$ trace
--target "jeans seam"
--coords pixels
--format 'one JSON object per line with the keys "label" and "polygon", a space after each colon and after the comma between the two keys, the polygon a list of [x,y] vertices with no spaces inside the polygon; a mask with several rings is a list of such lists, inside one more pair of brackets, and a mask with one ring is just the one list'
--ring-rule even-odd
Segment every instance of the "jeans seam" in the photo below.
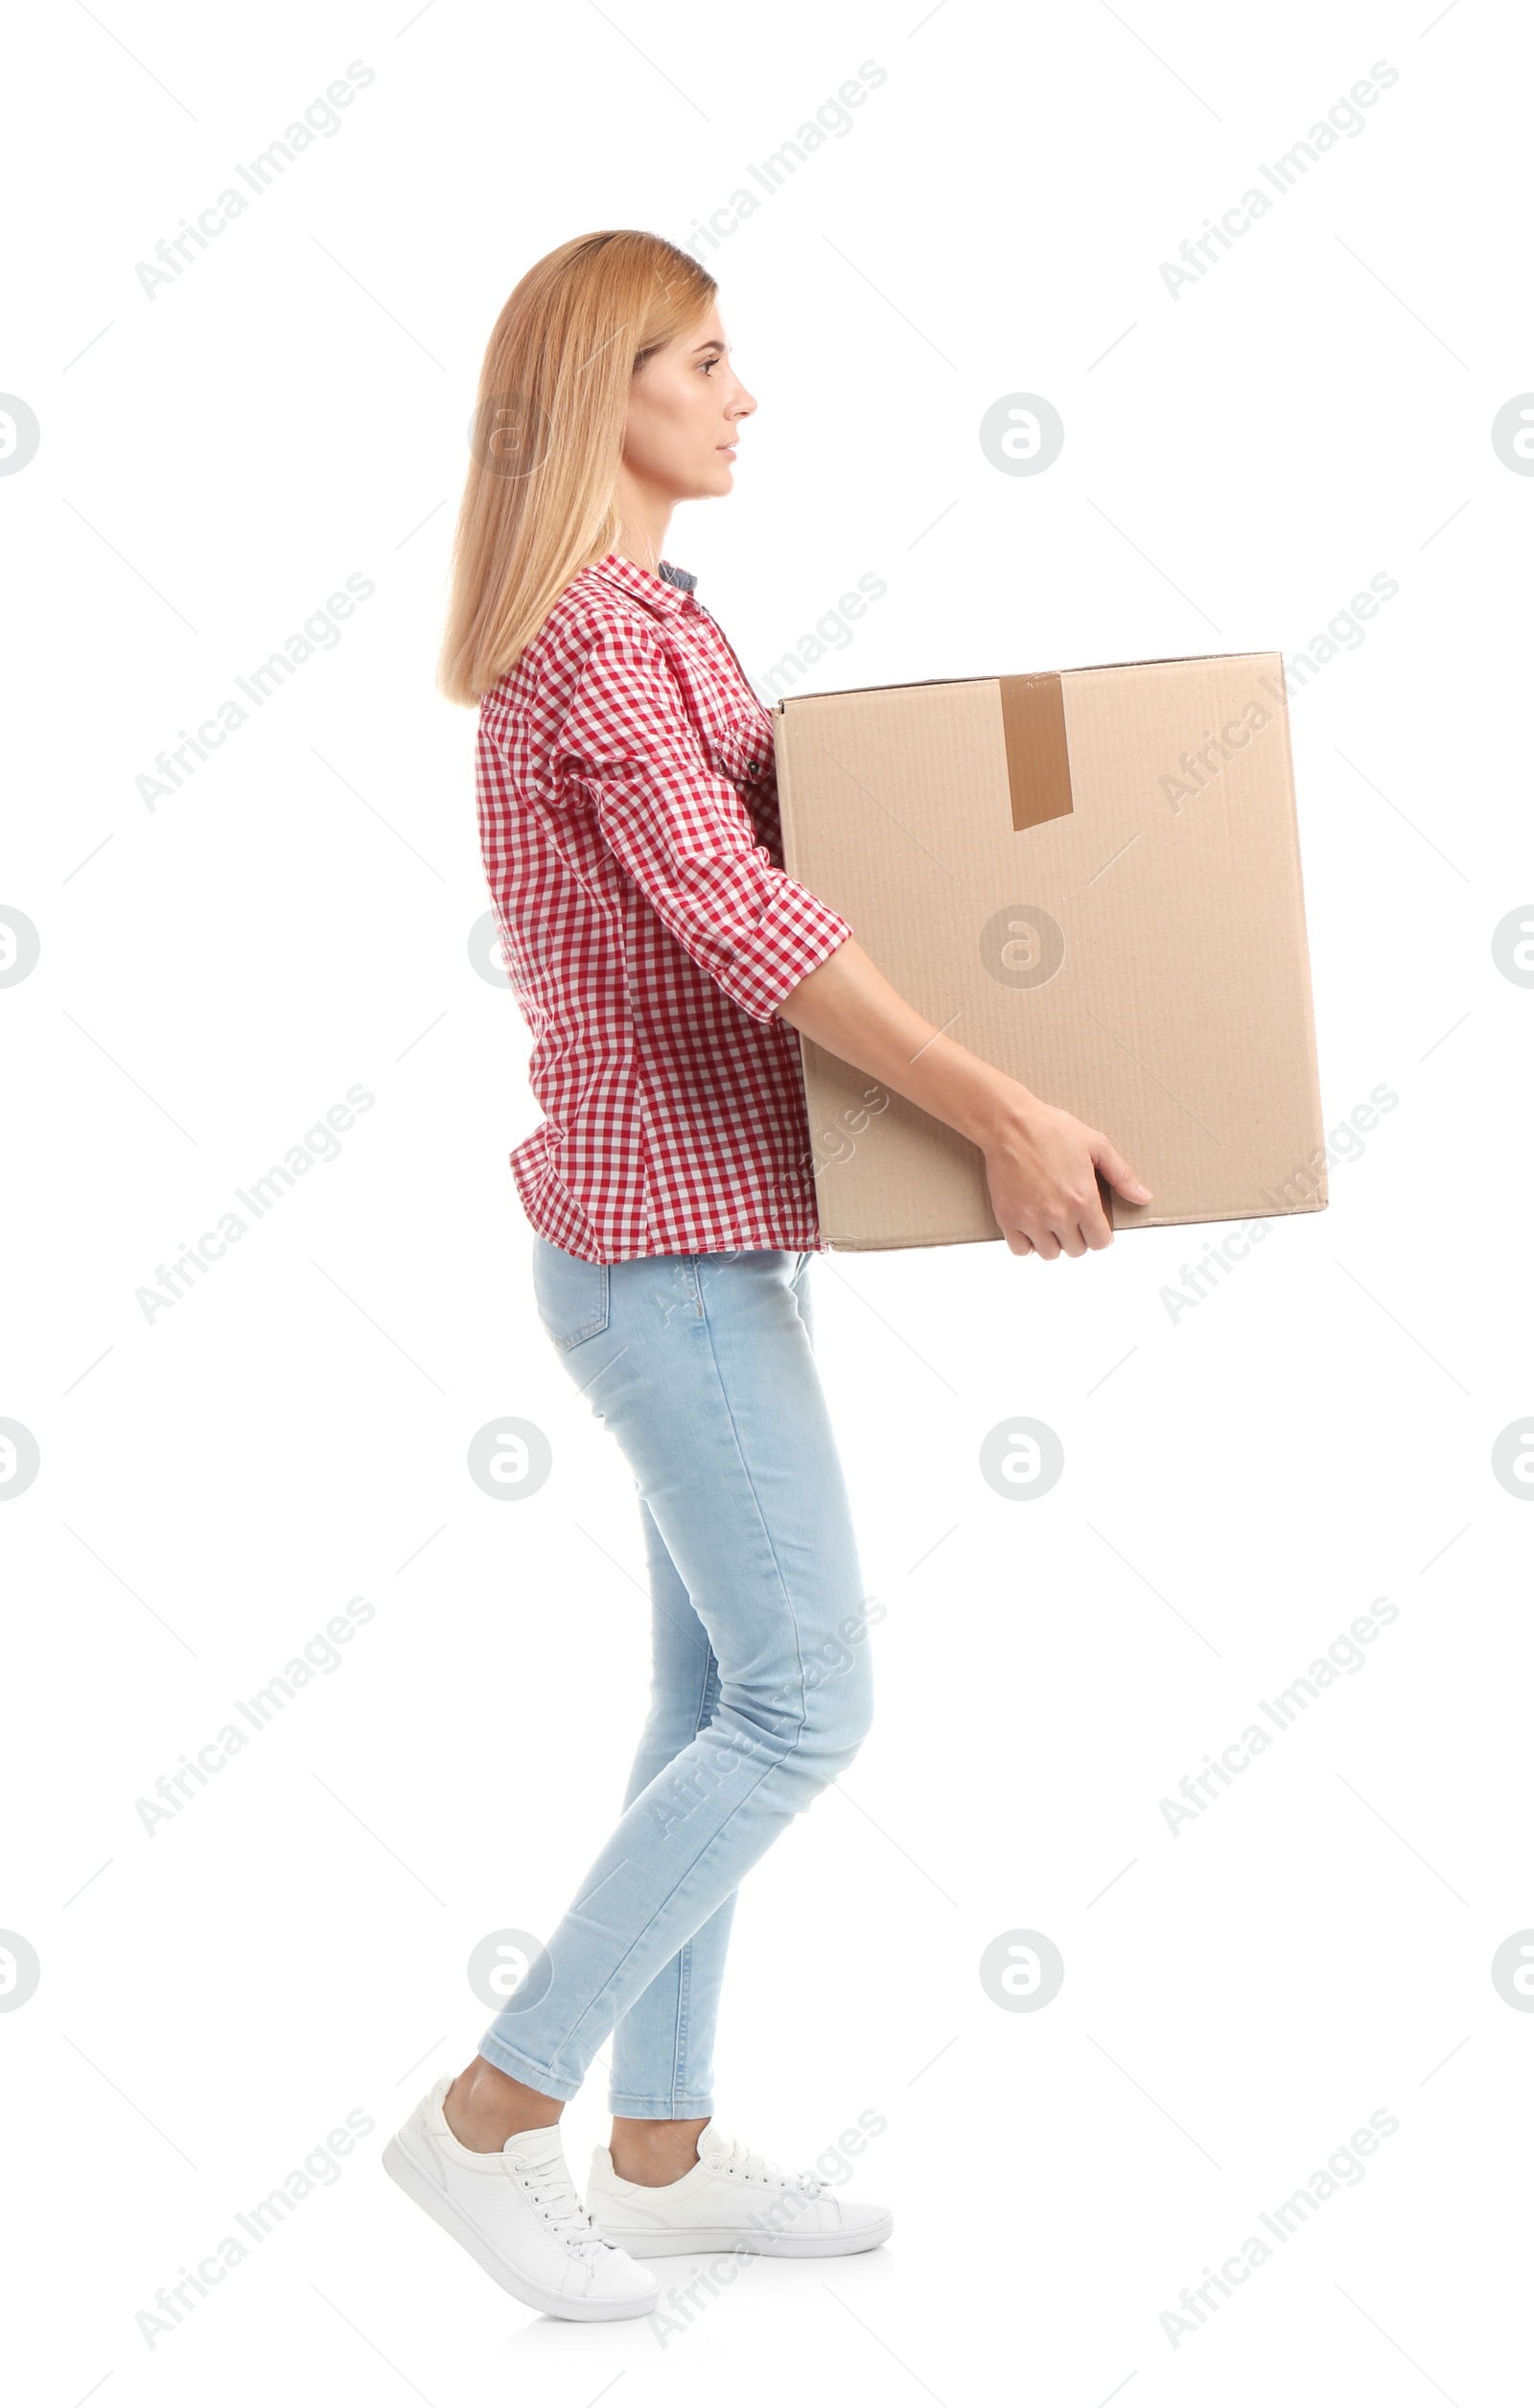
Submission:
{"label": "jeans seam", "polygon": [[636,2116],[641,2119],[673,2121],[695,2116],[710,2116],[712,2113],[712,2096],[670,2098],[663,2100],[643,2098],[625,2093],[614,2093],[608,2100],[609,2113],[620,2116]]}
{"label": "jeans seam", "polygon": [[[674,2103],[680,2089],[688,2034],[692,1963],[692,1935],[681,1945],[676,2022],[674,2027],[671,2093]],[[704,1726],[702,1718],[708,1704],[710,1671],[714,1663],[711,1642],[707,1642],[701,1685],[694,1718],[694,1740]]]}

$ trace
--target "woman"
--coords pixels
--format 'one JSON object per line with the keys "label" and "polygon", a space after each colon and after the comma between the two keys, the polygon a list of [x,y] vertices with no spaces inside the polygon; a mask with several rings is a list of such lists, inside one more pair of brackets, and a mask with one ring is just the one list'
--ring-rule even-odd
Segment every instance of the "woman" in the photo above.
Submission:
{"label": "woman", "polygon": [[[849,1764],[870,1724],[872,1687],[863,1584],[842,1474],[812,1352],[809,1260],[821,1248],[799,1056],[801,1031],[981,1147],[998,1226],[1013,1253],[1078,1256],[1112,1242],[1095,1174],[1141,1203],[1148,1192],[1106,1140],[942,1036],[885,982],[843,919],[783,871],[769,717],[686,573],[662,557],[674,504],[731,492],[739,425],[756,407],[731,364],[713,280],[688,256],[648,233],[616,230],[570,241],[531,268],[506,302],[484,359],[439,684],[452,700],[478,704],[477,801],[484,857],[513,986],[535,1039],[529,1076],[546,1119],[510,1157],[533,1237],[535,1302],[547,1336],[635,1473],[652,1595],[653,1698],[618,1822],[551,1939],[456,2078],[441,2077],[384,2152],[388,2171],[517,2298],[557,2316],[592,2320],[648,2313],[659,2294],[645,2258],[715,2250],[825,2256],[877,2246],[894,2219],[759,2158],[713,2124],[711,2040],[737,1883],[781,1831]],[[595,2152],[584,2208],[564,2162],[558,2118],[611,2032],[613,2141]]]}

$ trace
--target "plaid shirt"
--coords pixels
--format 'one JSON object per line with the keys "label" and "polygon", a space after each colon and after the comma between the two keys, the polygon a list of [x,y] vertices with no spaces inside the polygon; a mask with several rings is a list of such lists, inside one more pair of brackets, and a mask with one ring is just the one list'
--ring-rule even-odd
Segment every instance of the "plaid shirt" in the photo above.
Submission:
{"label": "plaid shirt", "polygon": [[476,778],[481,849],[513,991],[534,1038],[528,1077],[545,1120],[509,1154],[522,1204],[535,1231],[587,1261],[748,1248],[821,1251],[798,1032],[774,1013],[794,987],[852,933],[849,923],[784,872],[770,718],[714,619],[693,598],[694,577],[664,563],[656,576],[614,550],[574,577],[522,657],[481,702]]}

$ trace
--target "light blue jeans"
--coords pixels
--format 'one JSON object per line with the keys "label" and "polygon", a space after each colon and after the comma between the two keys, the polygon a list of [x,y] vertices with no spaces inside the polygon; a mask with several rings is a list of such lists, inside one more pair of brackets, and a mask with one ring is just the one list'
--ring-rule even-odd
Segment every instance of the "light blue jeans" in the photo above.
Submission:
{"label": "light blue jeans", "polygon": [[[622,1450],[637,1485],[652,1597],[652,1699],[617,1823],[541,1956],[479,2042],[481,2055],[509,2074],[559,2099],[574,2096],[599,2046],[614,2034],[609,2110],[633,2118],[710,2116],[715,2018],[738,1882],[777,1837],[851,1761],[870,1725],[872,1698],[868,1609],[844,1479],[812,1350],[807,1255],[770,1250],[651,1256],[606,1265],[583,1261],[535,1236],[533,1273],[539,1317],[577,1386]],[[571,1764],[580,1727],[571,1715]]]}

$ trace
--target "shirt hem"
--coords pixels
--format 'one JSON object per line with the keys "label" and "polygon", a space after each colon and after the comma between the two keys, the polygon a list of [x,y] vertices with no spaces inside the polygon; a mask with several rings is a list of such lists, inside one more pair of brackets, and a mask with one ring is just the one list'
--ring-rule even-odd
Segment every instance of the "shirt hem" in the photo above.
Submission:
{"label": "shirt hem", "polygon": [[829,1251],[814,1209],[796,1219],[732,1217],[699,1227],[668,1233],[647,1227],[606,1245],[590,1215],[560,1182],[546,1160],[541,1173],[511,1157],[511,1165],[523,1212],[536,1235],[581,1260],[606,1264],[656,1256],[760,1251],[819,1253]]}

